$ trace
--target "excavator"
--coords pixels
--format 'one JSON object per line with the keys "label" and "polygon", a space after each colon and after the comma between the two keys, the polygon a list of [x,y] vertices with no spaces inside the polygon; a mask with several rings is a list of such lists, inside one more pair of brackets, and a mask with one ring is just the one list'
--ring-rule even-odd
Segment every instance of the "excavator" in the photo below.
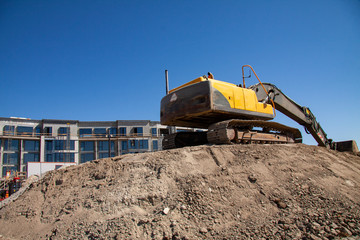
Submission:
{"label": "excavator", "polygon": [[[167,70],[165,71],[166,83],[166,95],[161,99],[160,120],[161,124],[170,126],[185,127],[199,130],[174,132],[165,136],[162,143],[163,149],[168,149],[207,144],[271,144],[302,143],[302,136],[300,130],[271,121],[276,117],[276,109],[304,127],[306,132],[312,135],[320,147],[321,146],[340,151],[358,152],[358,148],[354,140],[339,142],[335,142],[328,138],[325,132],[308,107],[301,106],[284,94],[281,90],[271,83],[262,83],[253,68],[249,65],[243,65],[242,70],[243,83],[238,85],[214,79],[212,72],[197,78],[169,91],[168,76]],[[259,83],[246,87],[244,72],[246,68],[256,76]]]}

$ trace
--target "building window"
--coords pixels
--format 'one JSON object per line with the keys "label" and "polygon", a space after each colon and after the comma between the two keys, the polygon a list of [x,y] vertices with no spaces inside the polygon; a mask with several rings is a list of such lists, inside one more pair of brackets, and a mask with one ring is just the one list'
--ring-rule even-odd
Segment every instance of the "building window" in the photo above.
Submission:
{"label": "building window", "polygon": [[55,140],[54,143],[54,149],[57,150],[74,150],[75,148],[75,141],[73,140],[68,141],[64,140]]}
{"label": "building window", "polygon": [[92,141],[81,141],[80,143],[80,147],[81,151],[94,151],[94,142]]}
{"label": "building window", "polygon": [[80,137],[92,137],[92,129],[90,128],[82,128],[84,129],[79,129],[79,133]]}
{"label": "building window", "polygon": [[38,125],[35,129],[35,136],[40,136],[41,134],[41,127],[39,126]]}
{"label": "building window", "polygon": [[52,127],[45,127],[44,130],[44,135],[48,136],[52,136]]}
{"label": "building window", "polygon": [[18,153],[4,153],[3,156],[3,165],[18,165]]}
{"label": "building window", "polygon": [[5,126],[4,126],[3,130],[3,134],[6,135],[14,135],[15,128],[16,127],[7,125]]}
{"label": "building window", "polygon": [[125,141],[121,141],[121,149],[124,150],[128,150],[128,144],[127,143],[129,142]]}
{"label": "building window", "polygon": [[74,150],[75,148],[75,141],[73,140],[68,141],[64,140],[46,140],[45,143],[45,147],[46,151],[61,150]]}
{"label": "building window", "polygon": [[121,127],[119,128],[120,134],[119,132],[120,136],[126,136],[126,127]]}
{"label": "building window", "polygon": [[53,141],[51,140],[46,140],[45,143],[45,150],[48,151],[53,151]]}
{"label": "building window", "polygon": [[111,128],[109,128],[109,134],[112,136],[116,136],[117,132],[117,129],[113,127]]}
{"label": "building window", "polygon": [[45,159],[46,162],[53,162],[53,154],[46,154]]}
{"label": "building window", "polygon": [[139,140],[139,149],[148,149],[148,140]]}
{"label": "building window", "polygon": [[138,147],[138,140],[128,140],[128,148],[131,149],[137,149]]}
{"label": "building window", "polygon": [[[104,158],[108,158],[109,157],[109,153],[107,152],[102,152],[104,153],[99,152],[98,155],[98,157],[99,159]],[[111,157],[114,157],[115,155],[113,151],[111,154]]]}
{"label": "building window", "polygon": [[[109,141],[98,141],[98,151],[108,151],[109,149]],[[111,141],[111,151],[114,151],[114,141]]]}
{"label": "building window", "polygon": [[153,150],[158,150],[158,141],[157,140],[153,140]]}
{"label": "building window", "polygon": [[57,153],[53,154],[55,155],[55,162],[72,162],[76,161],[74,159],[75,154],[73,153]]}
{"label": "building window", "polygon": [[157,136],[157,128],[151,128],[152,137],[153,136]]}
{"label": "building window", "polygon": [[94,160],[94,153],[82,153],[80,159],[81,157],[80,162],[83,163]]}
{"label": "building window", "polygon": [[143,136],[143,128],[141,127],[134,127],[133,130],[133,134],[136,136]]}
{"label": "building window", "polygon": [[24,141],[24,150],[27,151],[39,151],[39,141],[25,140]]}
{"label": "building window", "polygon": [[23,157],[23,164],[27,164],[29,162],[39,162],[39,153],[25,153]]}
{"label": "building window", "polygon": [[17,128],[17,135],[30,136],[32,136],[33,132],[33,127],[19,126]]}
{"label": "building window", "polygon": [[9,139],[5,139],[4,144],[4,150],[17,151],[19,150],[19,140]]}
{"label": "building window", "polygon": [[68,127],[60,127],[58,130],[58,135],[62,136],[66,136],[66,135],[70,134],[70,128]]}
{"label": "building window", "polygon": [[54,143],[54,149],[57,150],[65,150],[65,145],[64,147],[65,143],[64,145],[65,141],[63,140],[55,140]]}
{"label": "building window", "polygon": [[74,158],[75,154],[73,153],[54,153],[52,154],[46,154],[46,162],[74,162]]}
{"label": "building window", "polygon": [[94,135],[97,137],[105,137],[106,135],[106,128],[95,128],[94,131]]}
{"label": "building window", "polygon": [[[109,141],[98,141],[98,158],[108,158],[109,156]],[[115,156],[114,150],[115,148],[115,142],[113,141],[111,141],[111,157]]]}

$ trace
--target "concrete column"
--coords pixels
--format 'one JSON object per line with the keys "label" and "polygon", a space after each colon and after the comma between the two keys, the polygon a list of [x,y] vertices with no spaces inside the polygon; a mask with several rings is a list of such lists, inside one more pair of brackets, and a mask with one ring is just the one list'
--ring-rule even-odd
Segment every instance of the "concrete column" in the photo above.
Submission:
{"label": "concrete column", "polygon": [[98,140],[94,140],[94,149],[95,159],[98,159]]}
{"label": "concrete column", "polygon": [[40,147],[39,145],[40,149],[40,162],[45,162],[45,138],[44,136],[40,136]]}
{"label": "concrete column", "polygon": [[80,160],[79,141],[78,139],[71,139],[74,140],[74,147],[75,153],[74,160],[76,164],[80,164]]}
{"label": "concrete column", "polygon": [[19,169],[17,169],[21,172],[22,172],[23,162],[23,141],[24,141],[23,139],[19,139],[18,154],[18,159]]}
{"label": "concrete column", "polygon": [[3,152],[4,148],[3,150],[4,140],[6,139],[1,139],[0,148],[0,172],[1,170],[0,175],[0,177],[2,177],[3,167]]}

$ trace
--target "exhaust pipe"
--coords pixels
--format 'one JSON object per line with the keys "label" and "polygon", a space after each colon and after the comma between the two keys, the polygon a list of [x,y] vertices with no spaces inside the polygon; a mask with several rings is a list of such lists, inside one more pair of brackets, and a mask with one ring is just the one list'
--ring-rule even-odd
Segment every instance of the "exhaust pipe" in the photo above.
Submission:
{"label": "exhaust pipe", "polygon": [[168,75],[168,70],[165,70],[165,74],[166,86],[166,94],[167,96],[169,92],[169,88]]}

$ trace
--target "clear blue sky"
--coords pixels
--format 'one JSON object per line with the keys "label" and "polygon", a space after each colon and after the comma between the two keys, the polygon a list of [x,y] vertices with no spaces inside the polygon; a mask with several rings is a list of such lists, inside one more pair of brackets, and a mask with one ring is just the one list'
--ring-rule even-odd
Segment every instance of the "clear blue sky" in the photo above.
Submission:
{"label": "clear blue sky", "polygon": [[[299,104],[310,107],[330,138],[337,140],[355,139],[360,144],[360,0],[275,1],[261,0],[249,1],[233,0],[130,1],[80,1],[34,0],[28,1],[0,0],[0,61],[1,117],[26,117],[34,119],[65,119],[89,121],[105,120],[159,120],[160,101],[165,92],[164,70],[169,69],[170,87],[175,87],[211,71],[217,79],[234,83],[241,82],[241,66],[245,64],[252,65],[262,81],[273,83]],[[278,116],[275,120],[281,123],[300,128],[305,136],[302,127],[283,116]],[[308,134],[304,143],[316,144]]]}

